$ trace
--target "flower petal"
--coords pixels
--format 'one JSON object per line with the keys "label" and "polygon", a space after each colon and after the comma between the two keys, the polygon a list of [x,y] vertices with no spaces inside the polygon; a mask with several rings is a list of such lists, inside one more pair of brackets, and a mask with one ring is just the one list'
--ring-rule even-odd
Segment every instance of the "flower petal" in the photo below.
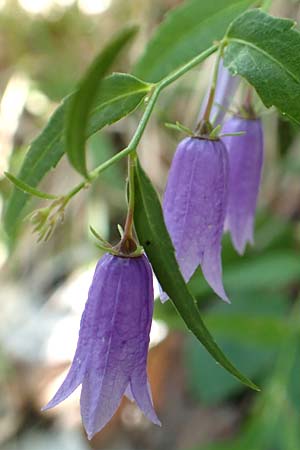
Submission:
{"label": "flower petal", "polygon": [[134,402],[134,399],[131,388],[130,384],[130,382],[126,388],[124,395],[132,402]]}
{"label": "flower petal", "polygon": [[225,292],[222,280],[221,250],[221,246],[219,242],[212,246],[205,251],[201,267],[205,278],[209,284],[218,295],[221,298],[228,303],[231,303]]}
{"label": "flower petal", "polygon": [[145,369],[141,368],[136,370],[132,376],[130,384],[131,388],[132,395],[138,406],[143,412],[148,419],[153,423],[157,425],[161,426],[161,423],[156,414],[153,405],[152,397],[150,387]]}
{"label": "flower petal", "polygon": [[240,136],[227,136],[223,138],[228,151],[230,168],[228,209],[224,228],[230,231],[232,240],[235,248],[240,254],[244,253],[247,242],[253,243],[253,235],[254,219],[263,163],[263,136],[261,120],[246,119],[239,117],[233,117],[225,123],[222,131],[225,133],[235,133],[239,131],[245,131],[245,134]]}
{"label": "flower petal", "polygon": [[81,384],[85,374],[86,368],[86,363],[87,357],[82,361],[79,356],[77,356],[78,352],[76,352],[73,362],[69,371],[64,381],[52,399],[47,405],[42,408],[42,411],[49,409],[54,407],[63,401]]}
{"label": "flower petal", "polygon": [[91,286],[89,290],[88,297],[83,314],[81,318],[79,336],[76,350],[71,367],[64,381],[53,398],[42,410],[45,410],[54,407],[63,401],[82,383],[88,364],[88,360],[90,353],[90,349],[93,344],[93,324],[97,315],[98,296],[101,290],[101,285],[103,281],[103,276],[104,275],[109,263],[111,255],[105,255],[98,263],[96,268]]}
{"label": "flower petal", "polygon": [[120,374],[112,373],[106,372],[100,380],[98,374],[94,372],[90,372],[85,378],[82,384],[82,389],[80,402],[81,406],[81,414],[83,423],[89,439],[90,439],[105,426],[117,410],[129,381]]}

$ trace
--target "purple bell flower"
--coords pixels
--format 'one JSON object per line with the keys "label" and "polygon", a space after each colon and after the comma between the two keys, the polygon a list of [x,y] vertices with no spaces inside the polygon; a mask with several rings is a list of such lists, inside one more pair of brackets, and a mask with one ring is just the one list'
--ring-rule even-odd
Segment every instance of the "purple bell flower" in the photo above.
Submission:
{"label": "purple bell flower", "polygon": [[[193,137],[182,140],[177,149],[171,167],[163,202],[163,207],[165,222],[176,252],[176,257],[184,277],[187,282],[200,264],[205,278],[214,291],[224,300],[228,301],[222,282],[221,245],[227,202],[228,164],[228,156],[225,146],[221,140],[212,140]],[[163,295],[162,300],[166,299]]]}
{"label": "purple bell flower", "polygon": [[134,400],[149,420],[158,425],[160,424],[153,407],[152,399],[146,371],[149,337],[152,319],[154,298],[151,267],[145,255],[133,258],[126,258],[105,254],[97,265],[80,325],[79,337],[76,352],[70,369],[63,383],[51,401],[45,406],[44,410],[55,406],[64,400],[82,383],[82,388],[80,401],[82,420],[89,439],[104,427],[111,418],[120,404],[123,394]]}
{"label": "purple bell flower", "polygon": [[228,206],[225,224],[225,229],[230,231],[233,244],[238,252],[243,255],[247,242],[253,243],[253,237],[254,219],[263,163],[263,135],[261,119],[247,119],[235,116],[229,119],[224,125],[221,133],[233,133],[244,131],[245,135],[235,136],[226,136],[222,138],[228,150],[230,170]]}
{"label": "purple bell flower", "polygon": [[[236,76],[232,76],[229,71],[225,68],[223,64],[223,60],[221,60],[219,65],[217,83],[214,99],[214,103],[211,110],[210,115],[210,120],[214,127],[223,123],[225,116],[235,94],[237,90],[240,81],[240,77]],[[209,93],[208,92],[202,104],[198,121],[202,118],[206,107]]]}

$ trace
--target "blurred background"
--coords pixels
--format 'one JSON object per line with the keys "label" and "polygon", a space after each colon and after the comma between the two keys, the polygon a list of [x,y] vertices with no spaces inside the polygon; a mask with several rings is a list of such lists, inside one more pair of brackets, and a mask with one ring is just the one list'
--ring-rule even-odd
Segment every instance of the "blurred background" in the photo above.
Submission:
{"label": "blurred background", "polygon": [[[90,224],[104,237],[114,243],[118,240],[117,223],[124,224],[126,161],[107,170],[91,188],[80,193],[68,208],[65,220],[48,243],[38,243],[26,219],[15,238],[8,237],[0,223],[0,449],[5,450],[83,450],[91,449],[132,450],[300,450],[300,131],[272,111],[266,112],[260,104],[265,130],[266,158],[256,226],[255,246],[241,258],[234,252],[228,236],[224,236],[223,255],[224,283],[233,304],[229,307],[216,298],[198,272],[190,283],[209,328],[219,344],[238,367],[262,387],[261,393],[251,392],[220,368],[185,329],[184,325],[169,302],[164,305],[156,302],[149,358],[149,373],[155,405],[164,427],[159,428],[149,423],[131,402],[124,400],[112,421],[89,443],[81,426],[78,391],[54,410],[41,414],[40,409],[52,396],[66,374],[76,345],[80,318],[95,265],[100,255],[88,230]],[[17,174],[29,143],[40,131],[61,99],[71,91],[91,60],[107,40],[126,23],[138,23],[142,28],[133,46],[125,53],[115,69],[128,72],[155,28],[169,9],[182,2],[172,0],[0,0],[0,211],[4,210],[11,186],[2,173],[6,170]],[[208,85],[211,63],[210,59],[199,69],[192,71],[163,94],[140,145],[139,152],[144,166],[159,192],[163,192],[172,155],[181,136],[175,131],[166,128],[163,123],[179,121],[193,129],[200,105]],[[135,129],[140,112],[134,114],[88,139],[90,167],[96,166],[126,145]],[[41,189],[55,193],[63,193],[80,181],[64,157],[55,170],[41,183]],[[272,7],[272,14],[300,19],[300,1],[275,0]],[[32,199],[28,212],[47,203]]]}

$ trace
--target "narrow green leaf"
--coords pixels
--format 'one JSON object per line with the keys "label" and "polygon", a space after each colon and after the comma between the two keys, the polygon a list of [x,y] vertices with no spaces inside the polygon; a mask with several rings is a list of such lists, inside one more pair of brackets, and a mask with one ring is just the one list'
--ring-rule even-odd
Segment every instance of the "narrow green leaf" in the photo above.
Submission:
{"label": "narrow green leaf", "polygon": [[[116,122],[136,109],[149,91],[149,85],[130,75],[119,73],[115,73],[102,81],[102,87],[97,93],[94,104],[89,116],[87,131],[87,138],[91,135],[105,126]],[[65,99],[55,111],[50,120],[41,133],[32,143],[28,151],[19,174],[17,178],[34,188],[51,168],[55,167],[65,152],[65,143],[63,138],[66,110],[73,94]],[[7,204],[4,221],[7,232],[14,234],[24,207],[29,198],[29,195],[15,188]]]}
{"label": "narrow green leaf", "polygon": [[90,136],[100,129],[117,121],[124,117],[137,108],[151,89],[152,85],[144,82],[137,78],[129,74],[123,73],[113,73],[113,74],[104,79],[98,89],[89,118],[87,126],[87,136]]}
{"label": "narrow green leaf", "polygon": [[136,202],[134,220],[136,231],[140,241],[143,246],[155,273],[163,289],[169,296],[187,326],[213,357],[218,362],[229,372],[246,385],[253,389],[258,390],[257,386],[250,380],[236,369],[219,348],[208,331],[201,317],[194,298],[187,287],[179,269],[176,259],[173,246],[164,222],[160,203],[157,195],[150,181],[138,162],[135,172],[135,194]]}
{"label": "narrow green leaf", "polygon": [[101,85],[102,80],[122,49],[133,37],[137,31],[137,27],[132,27],[121,32],[105,47],[92,63],[87,72],[79,84],[78,88],[71,100],[68,110],[66,120],[66,129],[65,133],[66,145],[66,151],[70,162],[76,170],[84,176],[88,177],[85,154],[86,131],[88,126],[88,122],[89,114],[94,104],[95,94]]}
{"label": "narrow green leaf", "polygon": [[275,106],[281,113],[300,125],[300,33],[294,28],[295,24],[292,20],[275,18],[259,10],[255,9],[247,12],[236,19],[231,25],[228,30],[226,39],[228,43],[224,57],[224,63],[233,75],[238,74],[247,79],[249,83],[253,85],[266,107]]}
{"label": "narrow green leaf", "polygon": [[162,23],[157,29],[141,57],[137,63],[134,73],[143,79],[154,82],[158,81],[208,48],[212,45],[213,41],[222,39],[228,26],[235,18],[249,7],[253,0],[220,0],[208,1],[190,0],[170,12]]}
{"label": "narrow green leaf", "polygon": [[36,189],[19,179],[14,176],[10,173],[8,172],[4,172],[5,175],[7,179],[17,187],[21,191],[39,198],[46,199],[56,199],[59,197],[54,195],[43,192]]}

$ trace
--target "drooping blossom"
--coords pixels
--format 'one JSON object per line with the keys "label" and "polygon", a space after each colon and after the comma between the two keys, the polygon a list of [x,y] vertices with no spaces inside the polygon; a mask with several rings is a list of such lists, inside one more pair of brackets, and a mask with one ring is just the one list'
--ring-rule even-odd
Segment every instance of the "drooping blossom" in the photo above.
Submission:
{"label": "drooping blossom", "polygon": [[230,231],[232,240],[235,248],[240,254],[244,253],[247,242],[253,243],[253,236],[254,220],[263,162],[263,135],[261,119],[250,119],[234,116],[225,122],[222,133],[235,133],[243,131],[246,133],[239,136],[226,136],[222,138],[228,151],[230,168],[229,187],[228,206],[225,224],[225,229]]}
{"label": "drooping blossom", "polygon": [[[222,58],[219,65],[217,83],[215,92],[214,101],[210,114],[210,120],[214,127],[223,123],[225,116],[235,94],[237,90],[240,81],[240,77],[236,76],[232,76],[229,71],[225,68],[223,64]],[[207,94],[201,106],[199,117],[201,120],[206,107],[209,93]]]}
{"label": "drooping blossom", "polygon": [[[176,252],[176,257],[186,282],[190,279],[196,268],[200,265],[204,276],[212,288],[223,300],[228,301],[222,282],[221,249],[221,242],[227,203],[228,165],[228,157],[226,149],[222,141],[193,137],[182,140],[177,149],[173,159],[163,200],[163,207],[165,222]],[[162,300],[166,299],[162,295]]]}
{"label": "drooping blossom", "polygon": [[64,400],[81,384],[82,388],[80,401],[82,420],[89,438],[102,429],[111,418],[120,404],[123,394],[134,400],[149,420],[156,424],[160,424],[153,407],[150,389],[147,376],[146,367],[153,308],[153,298],[152,271],[146,256],[131,258],[120,257],[109,254],[105,254],[97,265],[80,325],[79,337],[76,352],[70,369],[63,383],[53,398],[44,409],[52,408]]}

